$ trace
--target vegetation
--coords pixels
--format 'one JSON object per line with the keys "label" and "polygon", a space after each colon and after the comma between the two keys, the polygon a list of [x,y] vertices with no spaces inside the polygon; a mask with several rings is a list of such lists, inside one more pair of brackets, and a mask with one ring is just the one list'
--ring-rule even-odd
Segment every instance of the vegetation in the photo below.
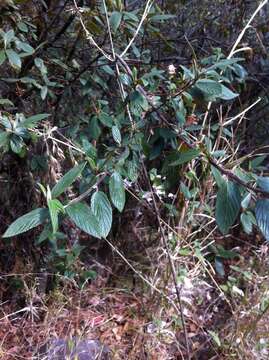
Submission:
{"label": "vegetation", "polygon": [[[267,259],[269,235],[269,185],[266,136],[262,135],[268,100],[265,81],[268,67],[268,27],[266,20],[268,0],[249,5],[242,1],[191,2],[153,1],[136,2],[116,0],[100,1],[64,1],[0,0],[0,122],[1,246],[0,271],[3,332],[7,334],[0,348],[2,358],[16,358],[23,347],[25,358],[32,358],[54,333],[58,336],[98,337],[109,347],[113,358],[144,359],[245,359],[268,358],[269,339],[262,330],[268,320],[269,298]],[[20,338],[22,329],[32,340],[26,347]],[[62,308],[71,313],[69,323],[62,319]]]}

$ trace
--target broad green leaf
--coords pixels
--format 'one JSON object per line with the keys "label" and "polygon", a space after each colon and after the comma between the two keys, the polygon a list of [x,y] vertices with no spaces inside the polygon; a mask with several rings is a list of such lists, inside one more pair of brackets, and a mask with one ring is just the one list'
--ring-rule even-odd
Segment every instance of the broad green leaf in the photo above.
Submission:
{"label": "broad green leaf", "polygon": [[212,166],[211,167],[212,174],[215,180],[218,187],[220,188],[223,184],[224,182],[225,184],[225,181],[220,172],[216,167]]}
{"label": "broad green leaf", "polygon": [[98,118],[103,125],[111,128],[113,125],[113,121],[112,117],[108,114],[104,112],[101,112],[98,116]]}
{"label": "broad green leaf", "polygon": [[6,231],[3,236],[5,238],[15,236],[25,232],[40,225],[45,222],[48,218],[48,209],[42,208],[38,208],[20,217],[11,224]]}
{"label": "broad green leaf", "polygon": [[127,174],[128,178],[132,181],[136,181],[139,175],[139,171],[137,162],[136,162],[134,158],[133,160],[126,162],[127,164]]}
{"label": "broad green leaf", "polygon": [[0,53],[0,66],[3,64],[6,59],[6,54],[4,50],[1,50]]}
{"label": "broad green leaf", "polygon": [[78,203],[66,207],[66,211],[68,215],[71,219],[76,225],[80,229],[94,237],[101,238],[100,230],[98,222],[92,211],[90,207],[84,203]]}
{"label": "broad green leaf", "polygon": [[196,86],[200,91],[202,91],[205,96],[210,99],[214,99],[222,95],[222,87],[220,83],[216,81],[208,79],[202,79],[197,81]]}
{"label": "broad green leaf", "polygon": [[208,331],[208,332],[212,338],[212,339],[217,346],[220,347],[221,347],[221,342],[219,336],[216,332],[212,331]]}
{"label": "broad green leaf", "polygon": [[259,188],[269,193],[269,177],[259,177],[257,181],[257,184]]}
{"label": "broad green leaf", "polygon": [[242,199],[241,203],[241,207],[244,209],[247,209],[249,206],[251,199],[252,195],[251,197],[251,193],[249,193]]}
{"label": "broad green leaf", "polygon": [[115,11],[111,13],[111,15],[109,20],[110,24],[111,27],[113,32],[116,33],[116,32],[120,25],[122,17],[122,13]]}
{"label": "broad green leaf", "polygon": [[27,33],[28,31],[28,25],[27,27],[26,23],[22,22],[18,22],[17,24],[17,28],[18,27],[20,31]]}
{"label": "broad green leaf", "polygon": [[165,14],[160,14],[158,15],[154,15],[150,17],[150,21],[155,22],[165,21],[175,18],[175,15]]}
{"label": "broad green leaf", "polygon": [[255,219],[252,213],[248,211],[247,212],[243,212],[240,217],[241,222],[244,230],[247,234],[251,234],[252,232],[253,225],[256,223]]}
{"label": "broad green leaf", "polygon": [[220,96],[218,97],[224,100],[231,100],[237,97],[238,97],[239,94],[237,93],[232,92],[230,89],[225,86],[221,84],[221,87],[222,91]]}
{"label": "broad green leaf", "polygon": [[100,231],[101,236],[105,238],[108,234],[111,228],[112,224],[112,208],[110,203],[105,193],[101,192],[102,191],[98,191],[93,194],[93,195],[91,199],[91,209],[97,220],[99,225]]}
{"label": "broad green leaf", "polygon": [[57,183],[52,189],[51,194],[53,198],[55,198],[62,194],[76,179],[81,173],[83,170],[86,164],[86,162],[76,166],[67,172]]}
{"label": "broad green leaf", "polygon": [[267,241],[269,241],[269,199],[266,199],[262,200],[258,200],[256,204],[255,211],[255,213],[257,224],[262,233]]}
{"label": "broad green leaf", "polygon": [[52,199],[48,200],[48,205],[50,216],[53,232],[54,233],[56,233],[58,230],[58,215],[60,212],[64,212],[64,208],[60,201],[57,199]]}
{"label": "broad green leaf", "polygon": [[90,134],[93,139],[98,140],[98,139],[101,134],[101,132],[102,132],[98,123],[98,119],[95,117],[93,117],[90,122],[89,129]]}
{"label": "broad green leaf", "polygon": [[216,221],[220,230],[223,235],[227,234],[230,228],[234,223],[239,213],[241,204],[241,197],[239,189],[237,185],[229,181],[224,181],[221,185],[217,194],[216,211]]}
{"label": "broad green leaf", "polygon": [[0,132],[0,148],[3,147],[5,147],[8,143],[9,137],[9,133],[5,132]]}
{"label": "broad green leaf", "polygon": [[227,68],[227,67],[236,63],[239,61],[241,61],[245,59],[243,58],[234,58],[230,59],[223,59],[214,64],[205,70],[207,71],[205,72],[217,69],[219,69],[223,70]]}
{"label": "broad green leaf", "polygon": [[113,126],[112,129],[112,133],[113,139],[114,139],[116,143],[120,144],[121,142],[121,134],[119,128],[117,126]]}
{"label": "broad green leaf", "polygon": [[15,51],[11,49],[7,49],[6,52],[7,57],[11,66],[16,69],[20,69],[21,67],[21,61],[20,57]]}
{"label": "broad green leaf", "polygon": [[9,45],[12,40],[14,39],[15,35],[14,30],[12,29],[10,30],[5,33],[3,33],[2,37],[3,37],[5,49],[6,49],[7,45]]}
{"label": "broad green leaf", "polygon": [[14,107],[14,104],[8,99],[2,99],[4,98],[0,99],[0,105],[7,105],[13,107]]}
{"label": "broad green leaf", "polygon": [[259,156],[252,160],[249,165],[250,169],[254,169],[254,170],[259,168],[262,164],[265,159],[266,159],[267,155],[268,154],[260,156]]}
{"label": "broad green leaf", "polygon": [[112,202],[117,209],[118,209],[121,213],[124,207],[126,198],[125,197],[125,193],[124,184],[121,175],[116,172],[111,175],[109,182],[109,187],[110,197]]}
{"label": "broad green leaf", "polygon": [[19,154],[21,151],[24,145],[23,139],[21,137],[14,134],[13,133],[10,137],[10,145],[11,149],[14,153]]}
{"label": "broad green leaf", "polygon": [[48,89],[48,87],[47,86],[42,86],[40,93],[42,101],[43,99],[44,101],[47,95]]}
{"label": "broad green leaf", "polygon": [[34,53],[34,50],[32,46],[31,46],[27,43],[17,40],[16,43],[17,48],[19,48],[19,49],[24,51],[25,52],[30,55]]}
{"label": "broad green leaf", "polygon": [[200,154],[200,150],[198,149],[191,149],[186,151],[178,153],[178,159],[169,164],[169,166],[178,166],[190,161],[196,158]]}
{"label": "broad green leaf", "polygon": [[21,126],[25,127],[26,128],[31,128],[35,126],[38,122],[43,120],[49,117],[50,115],[51,114],[43,113],[41,114],[37,114],[27,118],[23,121],[21,122]]}
{"label": "broad green leaf", "polygon": [[39,245],[47,239],[48,239],[52,232],[51,225],[50,223],[49,223],[45,225],[42,231],[38,237],[35,241],[35,244],[38,245]]}

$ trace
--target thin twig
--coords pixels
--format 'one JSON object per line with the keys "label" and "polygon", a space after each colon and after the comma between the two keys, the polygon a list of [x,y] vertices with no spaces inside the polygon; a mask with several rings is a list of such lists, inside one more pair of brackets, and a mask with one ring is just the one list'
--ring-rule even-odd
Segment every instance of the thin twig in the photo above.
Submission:
{"label": "thin twig", "polygon": [[154,193],[149,179],[148,174],[143,161],[142,157],[140,156],[141,161],[144,173],[145,176],[152,196],[153,204],[159,227],[161,234],[162,240],[168,257],[169,263],[171,269],[173,281],[175,287],[177,299],[179,306],[180,313],[183,329],[185,340],[187,355],[187,359],[189,360],[191,359],[190,352],[188,337],[185,321],[183,309],[183,305],[182,303],[180,290],[177,281],[177,276],[174,262],[170,253],[170,251],[166,236],[162,225],[159,209],[156,202]]}

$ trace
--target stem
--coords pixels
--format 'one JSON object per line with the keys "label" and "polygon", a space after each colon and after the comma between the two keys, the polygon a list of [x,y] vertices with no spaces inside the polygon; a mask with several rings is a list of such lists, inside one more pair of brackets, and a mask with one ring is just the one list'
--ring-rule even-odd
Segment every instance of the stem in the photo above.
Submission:
{"label": "stem", "polygon": [[174,262],[170,253],[169,245],[168,244],[164,231],[161,220],[160,212],[156,202],[154,193],[149,179],[148,174],[143,161],[142,157],[140,156],[141,161],[142,163],[143,171],[145,176],[152,196],[154,208],[160,230],[163,243],[164,246],[168,257],[169,263],[171,270],[173,281],[175,287],[177,299],[179,305],[179,309],[184,335],[186,347],[187,355],[187,359],[189,360],[191,359],[190,354],[190,350],[189,346],[188,337],[185,321],[183,310],[183,306],[181,298],[180,290],[177,283],[177,276]]}

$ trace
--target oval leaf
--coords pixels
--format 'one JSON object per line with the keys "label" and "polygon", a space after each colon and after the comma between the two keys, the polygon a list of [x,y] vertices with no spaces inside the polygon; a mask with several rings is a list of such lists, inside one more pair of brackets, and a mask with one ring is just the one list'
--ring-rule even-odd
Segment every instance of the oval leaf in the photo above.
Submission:
{"label": "oval leaf", "polygon": [[6,231],[3,236],[5,238],[14,236],[25,232],[33,228],[38,226],[43,223],[48,219],[48,210],[44,208],[38,208],[20,217],[11,224]]}
{"label": "oval leaf", "polygon": [[117,11],[113,11],[111,15],[109,20],[110,24],[111,27],[114,33],[116,32],[120,25],[122,17],[122,13],[121,13]]}
{"label": "oval leaf", "polygon": [[53,188],[51,192],[53,198],[55,198],[62,194],[76,179],[81,173],[83,170],[86,164],[86,162],[85,162],[81,164],[77,166],[76,166],[67,172],[57,183]]}
{"label": "oval leaf", "polygon": [[269,241],[269,200],[267,199],[263,200],[258,200],[256,204],[255,210],[255,214],[257,222],[257,224],[262,233],[267,241]]}
{"label": "oval leaf", "polygon": [[71,219],[76,225],[79,228],[85,232],[97,238],[101,238],[99,226],[96,218],[92,212],[89,206],[84,203],[79,203],[68,206],[66,209],[67,213]]}
{"label": "oval leaf", "polygon": [[27,118],[21,122],[21,125],[26,128],[30,128],[35,126],[38,122],[45,119],[50,116],[50,114],[44,113],[40,114],[37,114],[32,116],[28,118]]}
{"label": "oval leaf", "polygon": [[202,91],[205,96],[210,99],[214,99],[217,97],[221,96],[222,92],[222,87],[220,83],[216,81],[208,79],[202,79],[197,81],[196,86],[200,91]]}
{"label": "oval leaf", "polygon": [[6,50],[6,52],[9,62],[12,67],[16,69],[20,69],[21,67],[21,61],[20,57],[14,50],[10,49]]}
{"label": "oval leaf", "polygon": [[121,176],[119,173],[115,172],[110,178],[109,183],[109,187],[110,197],[112,202],[117,209],[118,209],[121,213],[123,209],[125,204],[125,193],[124,184]]}
{"label": "oval leaf", "polygon": [[178,159],[169,164],[169,166],[178,166],[190,161],[197,157],[200,153],[200,150],[198,149],[191,149],[186,151],[178,153]]}
{"label": "oval leaf", "polygon": [[112,208],[110,203],[105,193],[99,191],[95,193],[94,193],[91,199],[91,209],[97,220],[99,225],[100,231],[101,236],[105,238],[108,234],[111,228],[112,222]]}
{"label": "oval leaf", "polygon": [[60,201],[56,199],[50,199],[52,200],[48,200],[48,206],[51,220],[52,230],[53,228],[53,233],[56,233],[58,230],[58,216],[59,212],[64,212],[64,208]]}
{"label": "oval leaf", "polygon": [[112,134],[113,138],[115,141],[116,142],[119,144],[121,143],[121,134],[119,128],[117,126],[113,126],[112,129]]}
{"label": "oval leaf", "polygon": [[217,194],[216,211],[216,220],[219,228],[223,235],[228,233],[229,229],[234,223],[239,213],[241,204],[241,197],[239,189],[237,185],[228,181],[224,181],[221,185]]}

